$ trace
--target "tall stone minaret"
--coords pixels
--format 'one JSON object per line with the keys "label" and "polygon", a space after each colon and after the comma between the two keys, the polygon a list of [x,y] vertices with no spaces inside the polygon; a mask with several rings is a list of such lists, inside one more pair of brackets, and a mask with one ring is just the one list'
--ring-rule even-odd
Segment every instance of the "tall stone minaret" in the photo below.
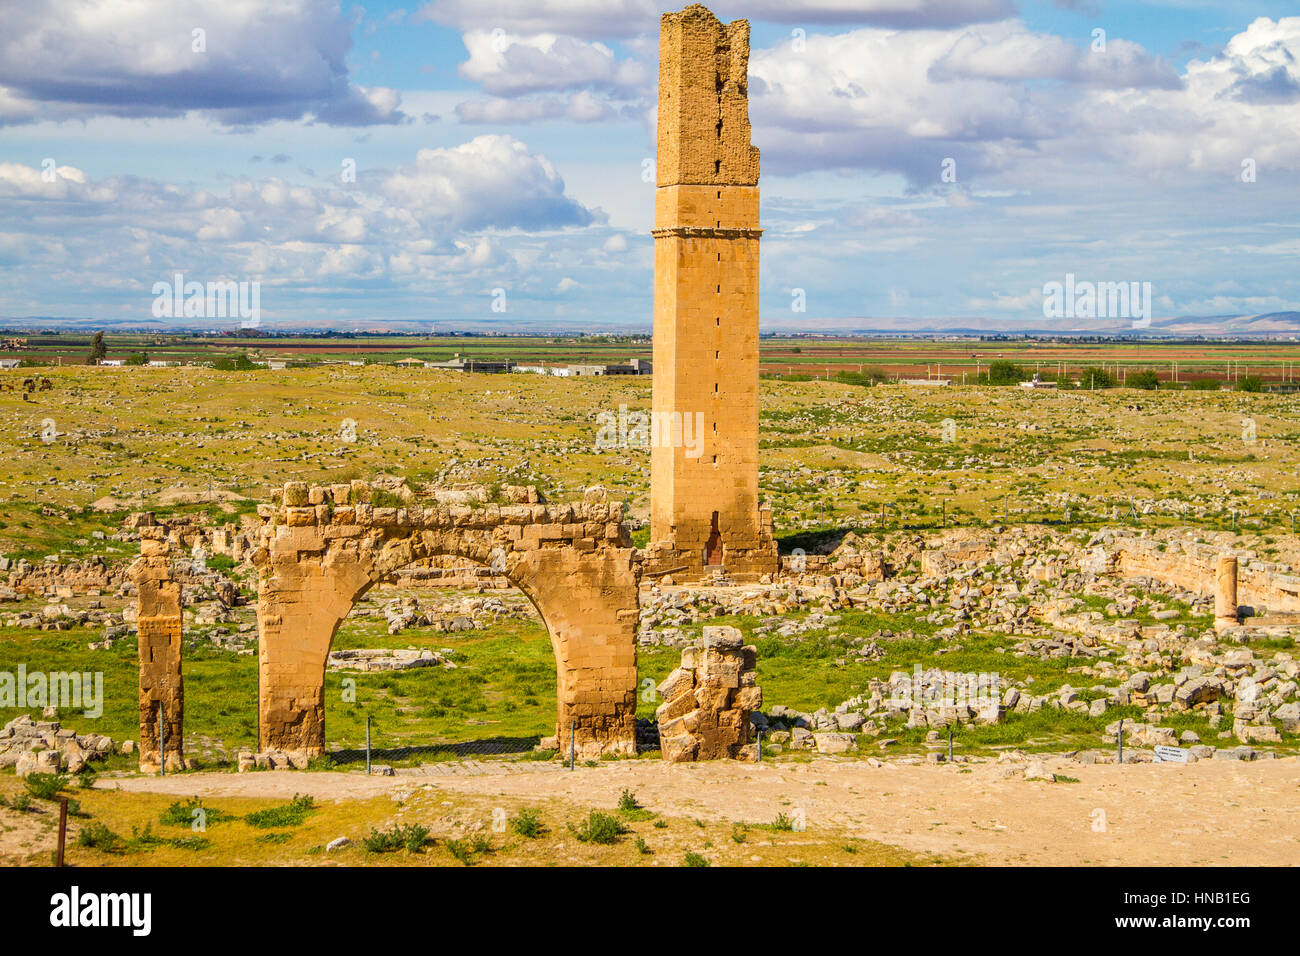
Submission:
{"label": "tall stone minaret", "polygon": [[769,511],[758,502],[759,150],[751,145],[747,95],[749,24],[743,19],[724,25],[704,6],[696,4],[661,18],[655,249],[653,408],[656,424],[652,453],[651,536],[645,567],[650,574],[670,572],[678,579],[696,579],[716,566],[742,581],[776,571],[778,561]]}

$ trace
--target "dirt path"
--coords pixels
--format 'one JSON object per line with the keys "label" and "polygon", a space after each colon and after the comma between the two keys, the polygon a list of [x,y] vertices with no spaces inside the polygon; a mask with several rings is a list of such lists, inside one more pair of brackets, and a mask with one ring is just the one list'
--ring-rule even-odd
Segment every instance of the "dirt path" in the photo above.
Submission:
{"label": "dirt path", "polygon": [[810,830],[823,827],[915,851],[938,853],[950,860],[1057,865],[1300,865],[1300,758],[1253,762],[1209,761],[1193,764],[1083,765],[1048,759],[1046,769],[1078,779],[1079,783],[1028,781],[1008,765],[904,766],[871,767],[863,762],[822,758],[811,762],[671,764],[648,760],[611,762],[570,772],[554,764],[500,763],[422,768],[386,778],[342,773],[187,774],[179,777],[102,780],[99,785],[137,792],[287,798],[300,791],[322,799],[355,799],[424,783],[459,794],[512,799],[560,799],[579,809],[614,806],[623,787],[634,790],[643,805],[669,816],[757,823],[801,810]]}

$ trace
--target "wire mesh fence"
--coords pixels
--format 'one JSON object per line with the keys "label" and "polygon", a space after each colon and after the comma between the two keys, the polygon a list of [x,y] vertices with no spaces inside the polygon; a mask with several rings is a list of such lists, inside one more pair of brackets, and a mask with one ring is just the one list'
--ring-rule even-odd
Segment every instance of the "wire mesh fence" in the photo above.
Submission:
{"label": "wire mesh fence", "polygon": [[[379,726],[370,721],[368,726],[369,746],[351,747],[343,746],[328,750],[325,755],[334,766],[365,765],[419,761],[438,761],[490,757],[551,759],[568,748],[539,749],[544,738],[540,734],[517,736],[499,736],[453,741],[398,745],[386,740]],[[658,726],[654,721],[642,718],[637,720],[635,734],[637,753],[658,752],[660,748]]]}

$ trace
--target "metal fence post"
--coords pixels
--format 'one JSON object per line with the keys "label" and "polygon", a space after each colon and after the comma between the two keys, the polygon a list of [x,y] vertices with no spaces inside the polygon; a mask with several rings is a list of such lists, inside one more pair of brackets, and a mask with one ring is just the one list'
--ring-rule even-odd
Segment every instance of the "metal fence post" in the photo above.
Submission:
{"label": "metal fence post", "polygon": [[950,727],[948,738],[948,761],[951,765],[953,761],[953,732]]}
{"label": "metal fence post", "polygon": [[575,770],[576,754],[576,726],[571,717],[571,723],[570,728],[571,732],[570,751],[570,770]]}
{"label": "metal fence post", "polygon": [[756,762],[762,762],[762,734],[761,730],[756,730],[757,738],[757,749]]}
{"label": "metal fence post", "polygon": [[1122,765],[1123,755],[1123,719],[1120,719],[1119,726],[1117,733],[1117,739],[1118,749],[1117,762]]}
{"label": "metal fence post", "polygon": [[371,717],[367,714],[366,723],[366,771],[367,775],[371,775]]}
{"label": "metal fence post", "polygon": [[165,746],[166,738],[164,708],[164,702],[160,700],[158,704],[158,731],[160,758],[160,775],[165,775]]}

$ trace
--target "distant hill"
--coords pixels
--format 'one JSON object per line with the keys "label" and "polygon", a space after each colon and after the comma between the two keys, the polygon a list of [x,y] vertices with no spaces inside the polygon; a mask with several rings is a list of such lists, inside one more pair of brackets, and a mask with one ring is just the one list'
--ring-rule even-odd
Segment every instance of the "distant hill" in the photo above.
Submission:
{"label": "distant hill", "polygon": [[[1130,320],[1096,319],[993,318],[977,316],[931,318],[871,317],[764,318],[760,324],[764,333],[823,333],[837,335],[977,335],[1012,334],[1085,335],[1152,337],[1300,337],[1300,310],[1246,315],[1184,316],[1154,317],[1147,328],[1134,328]],[[448,334],[454,331],[541,334],[584,332],[649,332],[651,319],[615,321],[509,318],[505,317],[427,320],[366,320],[362,322],[307,320],[261,323],[262,333],[301,333],[316,330],[410,334]],[[71,332],[218,333],[238,330],[237,322],[215,326],[169,322],[150,317],[133,320],[109,320],[86,317],[26,316],[0,318],[0,328],[29,331],[46,329]]]}
{"label": "distant hill", "polygon": [[825,332],[837,334],[953,334],[968,335],[1009,334],[1093,335],[1128,335],[1138,337],[1172,337],[1195,336],[1218,337],[1279,337],[1300,336],[1300,311],[1247,315],[1189,316],[1154,317],[1148,327],[1134,328],[1130,320],[1100,319],[1093,320],[1025,318],[997,319],[985,317],[921,318],[890,317],[810,319],[793,322],[787,319],[763,322],[764,332]]}

